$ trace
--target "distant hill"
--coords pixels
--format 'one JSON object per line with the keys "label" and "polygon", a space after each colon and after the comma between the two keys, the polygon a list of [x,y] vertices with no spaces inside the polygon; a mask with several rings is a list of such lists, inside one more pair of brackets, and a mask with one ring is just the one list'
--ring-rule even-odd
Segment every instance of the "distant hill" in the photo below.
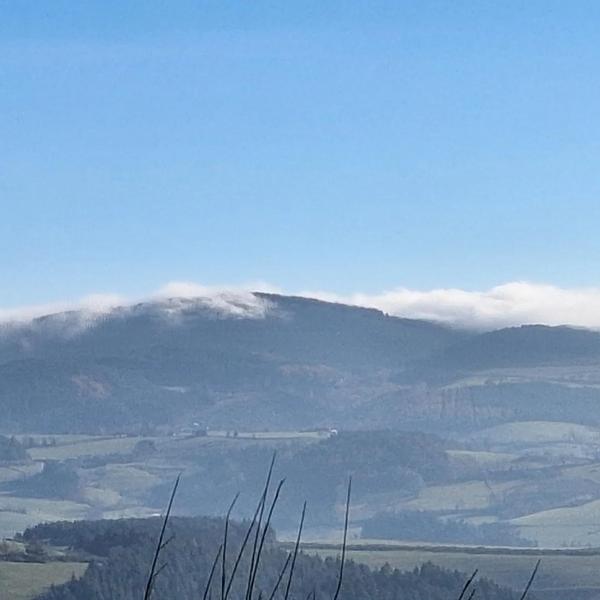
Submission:
{"label": "distant hill", "polygon": [[90,430],[123,428],[196,419],[214,426],[297,427],[331,423],[338,403],[385,386],[386,376],[379,373],[399,369],[416,358],[426,356],[464,338],[466,334],[426,322],[389,317],[378,311],[283,296],[255,295],[256,306],[215,306],[202,301],[176,299],[119,309],[94,318],[81,313],[69,313],[40,318],[29,324],[5,327],[0,337],[0,397],[5,407],[0,420],[3,430]]}
{"label": "distant hill", "polygon": [[0,326],[0,432],[40,431],[63,432],[141,431],[161,424],[176,427],[196,422],[213,428],[242,429],[335,427],[358,429],[386,427],[442,431],[495,425],[513,420],[564,420],[588,424],[600,423],[594,408],[600,400],[600,333],[564,327],[527,326],[480,334],[452,329],[439,324],[389,316],[376,310],[271,294],[248,294],[192,299],[174,299],[119,308],[98,316],[80,311],[53,315],[22,324]]}
{"label": "distant hill", "polygon": [[[108,358],[162,360],[161,378],[176,384],[185,369],[177,362],[169,359],[174,355],[187,356],[187,361],[216,361],[231,356],[231,361],[291,362],[367,370],[373,367],[397,367],[405,361],[427,356],[467,337],[466,333],[428,322],[388,316],[377,310],[324,302],[311,299],[264,294],[254,294],[256,305],[250,307],[225,302],[221,305],[198,299],[174,299],[122,308],[97,316],[76,312],[56,314],[37,319],[28,324],[5,326],[0,336],[0,363],[18,360],[43,360],[70,359],[108,362]],[[166,372],[165,365],[176,370]]]}
{"label": "distant hill", "polygon": [[573,364],[600,364],[600,333],[594,331],[563,326],[555,327],[539,325],[529,325],[519,327],[507,328],[470,337],[430,358],[430,363],[435,366],[467,371],[508,367],[526,367],[547,365],[566,366]]}
{"label": "distant hill", "polygon": [[471,434],[468,439],[480,445],[484,444],[490,446],[498,447],[507,446],[514,448],[518,446],[525,447],[544,444],[572,444],[593,445],[600,446],[600,429],[570,423],[562,422],[526,421],[528,422],[516,422],[500,425]]}

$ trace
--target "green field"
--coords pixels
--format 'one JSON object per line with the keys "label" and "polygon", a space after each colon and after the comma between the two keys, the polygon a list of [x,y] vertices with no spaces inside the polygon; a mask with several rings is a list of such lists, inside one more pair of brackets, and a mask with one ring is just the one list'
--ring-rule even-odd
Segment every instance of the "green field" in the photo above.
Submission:
{"label": "green field", "polygon": [[[389,564],[393,569],[410,570],[426,562],[430,562],[442,567],[470,573],[477,568],[481,576],[490,578],[501,584],[520,590],[525,584],[537,560],[541,558],[541,566],[533,588],[542,599],[564,594],[564,598],[574,599],[595,590],[600,594],[600,551],[555,551],[510,549],[428,546],[373,545],[361,544],[349,546],[348,559],[377,568]],[[304,551],[324,556],[339,556],[339,550],[336,546],[327,544],[305,544]]]}
{"label": "green field", "polygon": [[455,484],[429,486],[424,488],[415,499],[402,502],[398,504],[398,508],[417,510],[454,511],[487,509],[495,500],[505,492],[516,486],[518,482],[513,481],[494,483],[489,483],[482,481],[468,481]]}
{"label": "green field", "polygon": [[523,535],[537,540],[545,546],[576,545],[580,546],[587,545],[600,545],[600,500],[595,500],[579,506],[552,509],[535,513],[515,519],[511,522],[519,526]]}
{"label": "green field", "polygon": [[[383,511],[426,511],[447,519],[464,520],[471,524],[501,522],[515,524],[523,537],[543,547],[600,546],[600,453],[596,456],[596,431],[571,424],[534,422],[509,424],[480,432],[484,438],[502,442],[502,450],[490,451],[485,444],[477,446],[478,435],[471,436],[470,444],[447,451],[452,477],[429,480],[409,494],[401,487],[366,489],[353,500],[351,517],[355,525]],[[11,537],[17,532],[42,521],[109,518],[121,516],[149,516],[162,510],[164,490],[180,472],[199,482],[205,468],[205,456],[215,457],[221,452],[235,452],[249,448],[300,448],[330,437],[327,431],[273,431],[253,432],[209,431],[207,435],[195,435],[185,429],[150,437],[118,435],[64,435],[24,434],[17,437],[29,444],[28,452],[32,460],[0,465],[0,537]],[[63,461],[75,466],[79,480],[78,492],[48,497],[67,497],[70,501],[52,500],[34,496],[31,491],[19,492],[17,481],[35,477],[49,461]],[[572,439],[590,443],[589,458],[582,458],[577,450],[573,456],[552,457],[553,444]],[[520,441],[532,445],[541,440],[533,453],[503,445],[515,431]],[[194,500],[187,498],[185,510],[196,510]],[[136,446],[143,440],[151,442],[149,452],[144,452],[144,445]],[[198,486],[198,506],[202,504],[202,487]],[[216,511],[208,501],[206,510]],[[319,527],[329,527],[328,523],[318,523]]]}
{"label": "green field", "polygon": [[147,439],[149,438],[131,437],[115,437],[111,438],[103,437],[96,439],[92,438],[82,439],[78,439],[67,443],[59,439],[56,446],[52,446],[32,448],[28,451],[33,460],[62,460],[87,456],[98,456],[116,453],[130,452],[141,439]]}
{"label": "green field", "polygon": [[[0,538],[9,538],[35,524],[47,521],[133,517],[146,517],[159,513],[163,506],[148,501],[148,496],[155,487],[172,482],[179,472],[189,472],[204,468],[198,458],[208,449],[251,447],[257,445],[277,446],[294,442],[301,444],[313,443],[328,436],[327,432],[272,431],[268,432],[240,432],[235,436],[226,431],[211,431],[208,435],[178,434],[146,437],[118,435],[61,435],[23,434],[16,437],[22,441],[36,444],[27,450],[32,461],[0,466],[0,512]],[[78,492],[68,500],[48,499],[41,497],[29,497],[12,491],[11,484],[39,474],[47,461],[72,461],[76,463],[80,486]],[[156,451],[148,456],[135,454],[136,445],[143,440],[152,442]],[[85,464],[86,459],[90,461],[90,467]]]}
{"label": "green field", "polygon": [[503,452],[474,451],[462,450],[448,450],[447,455],[458,463],[471,464],[486,468],[497,468],[508,467],[519,455]]}
{"label": "green field", "polygon": [[533,421],[516,422],[499,425],[473,434],[469,437],[474,440],[484,440],[489,444],[499,446],[508,445],[513,447],[517,444],[526,445],[554,444],[559,443],[571,443],[596,444],[600,443],[600,431],[595,428],[573,423]]}
{"label": "green field", "polygon": [[12,537],[17,532],[44,521],[68,520],[82,519],[89,516],[90,506],[70,501],[52,500],[46,499],[13,497],[5,495],[0,495],[0,538]]}
{"label": "green field", "polygon": [[25,478],[34,475],[42,470],[42,465],[38,463],[34,463],[32,464],[22,464],[7,466],[0,466],[0,483],[4,483]]}
{"label": "green field", "polygon": [[0,562],[0,599],[5,600],[31,600],[53,584],[59,584],[68,581],[72,575],[81,576],[87,567],[87,563],[59,562],[38,563],[16,562]]}
{"label": "green field", "polygon": [[122,436],[56,435],[47,436],[38,434],[16,436],[20,440],[32,439],[40,443],[52,441],[51,444],[29,448],[28,453],[34,461],[53,460],[60,460],[131,452],[137,443],[143,440],[150,440],[166,451],[176,451],[187,446],[202,446],[208,444],[236,444],[252,442],[269,442],[302,441],[313,442],[328,437],[329,433],[312,431],[304,432],[294,431],[250,432],[240,432],[233,436],[226,431],[214,430],[205,436],[181,435],[156,437]]}

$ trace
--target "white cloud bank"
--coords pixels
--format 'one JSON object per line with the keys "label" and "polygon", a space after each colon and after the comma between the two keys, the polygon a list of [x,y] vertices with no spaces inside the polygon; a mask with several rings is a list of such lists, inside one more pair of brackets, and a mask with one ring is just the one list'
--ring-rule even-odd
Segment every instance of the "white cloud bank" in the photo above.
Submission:
{"label": "white cloud bank", "polygon": [[[225,289],[221,287],[205,286],[190,282],[170,282],[153,295],[152,299],[162,301],[172,299],[179,299],[194,300],[202,306],[207,308],[224,317],[251,318],[264,318],[272,307],[271,303],[264,299],[254,295],[252,291],[276,291],[273,287],[263,283]],[[179,307],[171,302],[170,309],[177,311]]]}
{"label": "white cloud bank", "polygon": [[469,291],[448,288],[423,291],[400,288],[373,295],[359,293],[346,296],[317,292],[309,292],[302,295],[361,306],[377,308],[392,315],[437,321],[460,327],[488,330],[524,324],[568,325],[600,329],[600,288],[561,288],[550,285],[525,282],[511,282],[483,291]]}
{"label": "white cloud bank", "polygon": [[181,282],[175,281],[167,284],[156,291],[143,297],[129,298],[116,294],[97,294],[89,295],[77,300],[26,306],[4,309],[0,308],[0,324],[25,323],[37,318],[52,315],[58,324],[62,321],[73,330],[82,329],[94,323],[99,318],[117,308],[132,306],[141,302],[157,302],[164,303],[165,314],[173,314],[189,305],[178,300],[193,300],[198,304],[213,311],[219,316],[245,318],[263,318],[272,306],[267,300],[255,296],[252,291],[280,292],[280,290],[261,281],[241,286],[206,286],[190,282]]}
{"label": "white cloud bank", "polygon": [[0,323],[22,322],[26,322],[39,317],[73,311],[79,311],[90,315],[99,314],[103,314],[116,307],[128,304],[128,300],[124,297],[116,294],[93,294],[74,301],[65,301],[3,309],[0,306]]}
{"label": "white cloud bank", "polygon": [[[398,288],[378,294],[361,294],[342,295],[326,292],[304,292],[297,295],[361,306],[377,308],[391,315],[437,321],[455,326],[486,330],[516,325],[535,323],[553,325],[563,324],[600,329],[600,288],[560,288],[555,286],[525,282],[511,282],[483,291],[468,291],[457,289],[437,289],[426,291]],[[132,300],[113,294],[101,294],[89,296],[77,301],[0,310],[0,323],[27,321],[39,316],[79,309],[83,321],[90,322],[119,306],[127,306],[142,301],[165,301],[173,298],[194,299],[201,305],[214,310],[218,315],[246,318],[263,318],[268,312],[271,304],[253,295],[252,291],[291,293],[264,283],[253,283],[241,286],[227,287],[205,286],[190,282],[171,282],[152,294]],[[177,311],[177,303],[170,303],[171,309]]]}

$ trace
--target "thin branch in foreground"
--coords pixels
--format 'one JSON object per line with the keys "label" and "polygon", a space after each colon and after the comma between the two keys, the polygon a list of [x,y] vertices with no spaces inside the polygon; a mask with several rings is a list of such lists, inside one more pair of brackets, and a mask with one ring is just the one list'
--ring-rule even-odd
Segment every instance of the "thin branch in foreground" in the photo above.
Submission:
{"label": "thin branch in foreground", "polygon": [[536,564],[533,570],[525,588],[520,598],[520,600],[525,600],[526,597],[531,587],[536,576],[541,563],[541,559],[539,559]]}
{"label": "thin branch in foreground", "polygon": [[223,543],[219,547],[212,564],[208,579],[205,588],[203,596],[203,600],[207,600],[207,599],[217,565],[223,549]]}
{"label": "thin branch in foreground", "polygon": [[164,566],[157,571],[158,562],[162,551],[171,540],[164,542],[165,535],[173,504],[181,478],[181,474],[179,474],[176,479],[172,490],[166,512],[163,521],[153,558],[150,571],[146,583],[144,596],[144,600],[149,600],[153,590],[155,579]]}
{"label": "thin branch in foreground", "polygon": [[[254,526],[257,525],[257,520],[260,513],[264,510],[264,506],[266,502],[266,495],[263,493],[260,498],[254,513],[253,517],[237,556],[222,600],[227,600],[237,571]],[[275,454],[269,470],[269,474],[267,484],[270,482],[270,474],[272,470],[275,457]],[[274,504],[272,507],[268,514],[272,514],[272,510],[274,509]],[[264,489],[268,492],[268,487]],[[247,589],[245,593],[249,593]]]}
{"label": "thin branch in foreground", "polygon": [[468,597],[468,600],[473,600],[473,599],[476,593],[477,589],[478,588],[473,588],[470,593]]}
{"label": "thin branch in foreground", "polygon": [[291,553],[288,553],[282,569],[281,570],[275,585],[268,599],[269,600],[273,600],[288,567],[289,566],[292,555]]}
{"label": "thin branch in foreground", "polygon": [[[255,585],[256,579],[265,542],[272,519],[275,508],[279,499],[280,493],[286,479],[281,479],[277,487],[268,512],[267,518],[265,522],[253,565],[251,569],[251,576],[248,590],[247,591],[247,596],[248,600],[252,600],[253,589]],[[260,523],[257,529],[257,534],[260,530]]]}
{"label": "thin branch in foreground", "polygon": [[346,555],[348,527],[349,523],[349,514],[351,497],[352,481],[352,477],[349,477],[347,489],[344,526],[343,540],[342,547],[340,567],[337,586],[333,599],[334,600],[338,600],[341,590],[343,578]]}
{"label": "thin branch in foreground", "polygon": [[261,497],[258,519],[252,550],[250,566],[248,575],[248,579],[246,591],[246,599],[251,600],[253,589],[253,583],[255,568],[255,564],[258,548],[262,522],[272,475],[277,453],[275,449],[273,453]]}
{"label": "thin branch in foreground", "polygon": [[299,526],[298,533],[291,562],[290,571],[288,579],[285,593],[284,600],[288,600],[289,596],[297,557],[300,545],[301,538],[306,512],[307,504],[305,500],[303,507]]}
{"label": "thin branch in foreground", "polygon": [[249,540],[251,534],[254,527],[257,523],[257,518],[262,502],[262,498],[261,498],[255,510],[253,517],[247,530],[241,546],[238,552],[225,592],[224,600],[227,600],[236,574],[244,552]]}
{"label": "thin branch in foreground", "polygon": [[[168,563],[163,563],[157,569],[155,573],[154,581],[156,581],[156,579],[161,572],[167,567]],[[152,584],[152,588],[153,590],[153,586]]]}
{"label": "thin branch in foreground", "polygon": [[175,535],[172,535],[165,541],[161,544],[160,548],[161,552],[175,539]]}
{"label": "thin branch in foreground", "polygon": [[221,600],[225,600],[226,595],[225,591],[226,585],[226,560],[227,546],[229,527],[230,520],[231,514],[236,503],[239,497],[240,493],[238,492],[231,503],[228,510],[226,514],[224,530],[222,558],[221,581]]}
{"label": "thin branch in foreground", "polygon": [[458,598],[458,600],[463,600],[468,590],[478,573],[478,569],[476,569],[466,582]]}

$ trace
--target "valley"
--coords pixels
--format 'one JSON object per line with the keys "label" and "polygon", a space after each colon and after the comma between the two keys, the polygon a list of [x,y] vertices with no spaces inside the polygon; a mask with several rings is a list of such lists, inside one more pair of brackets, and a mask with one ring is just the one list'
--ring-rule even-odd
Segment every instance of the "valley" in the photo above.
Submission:
{"label": "valley", "polygon": [[[451,329],[437,324],[391,317],[378,311],[297,298],[255,294],[244,305],[223,303],[218,310],[200,300],[172,300],[117,309],[91,320],[73,312],[6,327],[0,336],[0,398],[5,409],[0,418],[0,537],[9,540],[38,523],[150,518],[161,514],[175,477],[182,476],[175,509],[179,516],[220,515],[239,491],[234,517],[249,518],[270,457],[277,455],[274,477],[287,479],[273,522],[283,546],[293,537],[304,499],[308,504],[304,535],[308,550],[328,557],[341,535],[346,480],[351,474],[355,485],[350,515],[351,558],[374,567],[390,564],[406,571],[428,560],[443,568],[469,570],[474,554],[483,572],[503,584],[519,587],[533,556],[543,556],[553,570],[540,578],[540,585],[549,595],[576,588],[579,600],[600,586],[592,574],[577,580],[579,572],[592,567],[600,537],[600,334],[567,328],[523,327],[482,334]],[[56,566],[56,581],[67,574],[70,564],[86,562],[76,555]],[[18,579],[21,567],[16,567],[7,581]]]}
{"label": "valley", "polygon": [[[4,462],[0,475],[0,536],[9,537],[29,526],[45,521],[105,518],[145,517],[160,513],[170,484],[181,471],[183,479],[177,507],[181,514],[219,514],[237,491],[242,493],[239,506],[242,516],[248,511],[270,453],[278,452],[277,475],[288,478],[289,496],[303,493],[309,502],[307,533],[319,532],[319,539],[326,539],[328,528],[335,532],[339,521],[345,473],[354,473],[356,491],[351,513],[355,536],[363,529],[377,532],[378,519],[392,520],[383,527],[392,540],[415,541],[400,518],[413,512],[423,516],[422,535],[449,535],[449,542],[477,540],[484,544],[511,545],[500,536],[494,543],[495,524],[520,536],[522,544],[544,548],[600,546],[600,430],[566,423],[532,422],[503,425],[458,437],[444,439],[423,434],[378,431],[366,432],[293,431],[279,432],[207,431],[166,435],[142,436],[20,434],[14,438],[26,448],[27,459]],[[283,501],[276,526],[283,531],[293,528],[300,499]],[[363,450],[357,455],[347,452],[350,447]]]}

